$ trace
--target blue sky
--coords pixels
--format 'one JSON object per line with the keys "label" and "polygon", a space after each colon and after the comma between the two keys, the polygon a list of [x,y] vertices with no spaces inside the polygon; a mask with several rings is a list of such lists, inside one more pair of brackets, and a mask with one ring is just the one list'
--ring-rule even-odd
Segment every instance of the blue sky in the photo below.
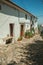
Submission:
{"label": "blue sky", "polygon": [[37,16],[38,20],[39,25],[40,24],[43,24],[43,0],[10,0],[14,2],[15,2],[15,3],[29,12],[36,16]]}

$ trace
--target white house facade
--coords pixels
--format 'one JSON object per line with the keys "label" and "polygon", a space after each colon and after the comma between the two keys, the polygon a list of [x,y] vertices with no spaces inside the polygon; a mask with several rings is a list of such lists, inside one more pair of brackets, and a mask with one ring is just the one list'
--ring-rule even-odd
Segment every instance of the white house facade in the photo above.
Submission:
{"label": "white house facade", "polygon": [[[5,37],[9,34],[9,35],[14,37],[16,41],[20,36],[21,34],[23,36],[27,29],[28,31],[30,28],[30,22],[32,22],[31,17],[31,15],[34,19],[34,23],[36,18],[36,17],[30,13],[29,13],[23,9],[11,2],[12,1],[6,0],[1,0],[0,5],[0,38],[4,38]],[[34,27],[35,27],[35,26],[34,25]]]}

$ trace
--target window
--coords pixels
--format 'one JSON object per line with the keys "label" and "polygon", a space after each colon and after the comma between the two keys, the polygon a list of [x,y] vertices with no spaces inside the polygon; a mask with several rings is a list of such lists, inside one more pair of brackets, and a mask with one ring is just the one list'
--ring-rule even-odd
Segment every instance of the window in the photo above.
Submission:
{"label": "window", "polygon": [[0,11],[1,9],[1,4],[0,6]]}
{"label": "window", "polygon": [[25,19],[27,19],[27,15],[25,15]]}
{"label": "window", "polygon": [[32,21],[32,25],[34,25],[34,21]]}

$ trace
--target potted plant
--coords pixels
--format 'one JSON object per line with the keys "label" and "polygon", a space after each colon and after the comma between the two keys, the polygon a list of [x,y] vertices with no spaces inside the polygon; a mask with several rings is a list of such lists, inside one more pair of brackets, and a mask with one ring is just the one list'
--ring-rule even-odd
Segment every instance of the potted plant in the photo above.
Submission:
{"label": "potted plant", "polygon": [[25,38],[30,38],[30,32],[25,32]]}
{"label": "potted plant", "polygon": [[21,41],[22,40],[22,36],[20,36],[17,41]]}
{"label": "potted plant", "polygon": [[25,38],[27,38],[27,32],[25,32]]}

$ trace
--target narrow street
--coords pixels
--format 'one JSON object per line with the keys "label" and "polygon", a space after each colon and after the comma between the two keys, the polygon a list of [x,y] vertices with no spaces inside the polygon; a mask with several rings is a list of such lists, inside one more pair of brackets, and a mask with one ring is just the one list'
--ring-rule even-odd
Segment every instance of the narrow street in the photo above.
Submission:
{"label": "narrow street", "polygon": [[43,0],[0,0],[0,65],[43,65]]}
{"label": "narrow street", "polygon": [[16,54],[18,56],[16,58],[19,60],[15,60],[19,62],[18,65],[43,65],[43,42],[42,38],[38,35],[34,36],[36,37],[33,37],[33,39],[27,40],[27,44],[25,39],[25,42],[23,39],[24,43],[21,43],[18,49],[17,48],[17,52],[20,52]]}
{"label": "narrow street", "polygon": [[[3,55],[1,55],[1,57],[5,58],[5,62],[7,63],[7,65],[43,65],[43,41],[42,38],[39,35],[35,35],[33,38],[30,39],[24,39],[21,41],[20,42],[15,42],[15,44],[13,43],[13,44],[11,44],[9,46],[5,46],[3,49],[5,49],[5,53],[3,53]],[[6,65],[6,64],[2,64],[2,65]],[[2,56],[6,55],[5,57]],[[7,49],[4,48],[7,47]],[[1,60],[1,59],[0,59]],[[3,62],[3,61],[2,61]],[[1,65],[1,64],[0,64]]]}

